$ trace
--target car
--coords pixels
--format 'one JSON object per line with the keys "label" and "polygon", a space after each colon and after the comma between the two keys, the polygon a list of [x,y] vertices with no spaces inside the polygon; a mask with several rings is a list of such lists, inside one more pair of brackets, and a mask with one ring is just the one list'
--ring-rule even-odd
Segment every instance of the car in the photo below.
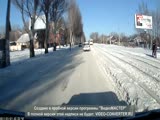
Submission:
{"label": "car", "polygon": [[79,43],[79,47],[82,47],[82,43]]}
{"label": "car", "polygon": [[85,45],[83,49],[83,51],[90,51],[91,49],[90,50],[90,45]]}
{"label": "car", "polygon": [[93,42],[90,41],[89,44],[92,45],[93,45]]}
{"label": "car", "polygon": [[89,45],[89,42],[87,40],[85,43],[84,41],[84,45]]}

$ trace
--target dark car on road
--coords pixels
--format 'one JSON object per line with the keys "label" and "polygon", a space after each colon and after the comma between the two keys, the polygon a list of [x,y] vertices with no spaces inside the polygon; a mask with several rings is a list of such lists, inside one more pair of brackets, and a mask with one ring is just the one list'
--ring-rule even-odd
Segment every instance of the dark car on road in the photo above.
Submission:
{"label": "dark car on road", "polygon": [[79,47],[82,47],[82,43],[79,43]]}

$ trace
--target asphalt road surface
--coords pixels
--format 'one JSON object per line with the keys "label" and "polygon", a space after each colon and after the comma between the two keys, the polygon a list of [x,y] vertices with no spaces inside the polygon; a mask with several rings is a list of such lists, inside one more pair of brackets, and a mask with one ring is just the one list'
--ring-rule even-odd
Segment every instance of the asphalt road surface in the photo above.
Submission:
{"label": "asphalt road surface", "polygon": [[24,63],[19,64],[16,66],[16,70],[12,70],[7,74],[1,75],[0,88],[0,108],[16,110],[27,111],[28,108],[37,105],[60,105],[64,104],[71,105],[121,105],[126,103],[120,100],[115,93],[114,88],[109,80],[105,75],[103,71],[98,64],[98,57],[94,55],[92,50],[89,52],[83,52],[82,48],[74,47],[71,52],[68,50],[58,51],[45,56],[46,57],[38,57]]}

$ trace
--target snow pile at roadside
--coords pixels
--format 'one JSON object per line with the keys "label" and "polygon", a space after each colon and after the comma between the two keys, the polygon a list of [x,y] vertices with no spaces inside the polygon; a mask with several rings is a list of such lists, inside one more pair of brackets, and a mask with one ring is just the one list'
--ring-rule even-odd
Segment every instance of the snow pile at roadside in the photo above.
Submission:
{"label": "snow pile at roadside", "polygon": [[[139,71],[135,71],[133,68],[121,61],[110,55],[105,52],[101,52],[103,51],[98,48],[99,45],[93,45],[95,46],[94,49],[92,49],[98,58],[99,62],[100,63],[103,70],[105,70],[106,75],[110,80],[113,83],[111,84],[115,84],[115,88],[118,96],[124,100],[130,105],[136,105],[136,111],[142,111],[149,110],[153,109],[160,108],[160,105],[151,97],[146,93],[147,89],[143,83],[143,80],[146,78],[142,76],[144,75],[139,76]],[[123,59],[123,57],[124,56],[120,55],[118,57]],[[151,90],[150,93],[150,94],[154,94]],[[113,45],[112,47],[114,48]],[[100,47],[102,47],[101,45]],[[140,54],[142,54],[141,52]],[[152,87],[154,87],[153,85]],[[123,47],[122,48],[123,50]]]}

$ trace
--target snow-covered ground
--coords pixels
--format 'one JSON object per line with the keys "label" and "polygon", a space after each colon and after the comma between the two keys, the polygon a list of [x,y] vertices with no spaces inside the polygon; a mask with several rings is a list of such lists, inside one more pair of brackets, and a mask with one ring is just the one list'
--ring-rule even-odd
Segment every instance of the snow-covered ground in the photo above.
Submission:
{"label": "snow-covered ground", "polygon": [[[35,57],[33,58],[29,58],[29,49],[26,49],[22,51],[18,51],[10,52],[10,57],[11,65],[5,68],[1,69],[0,70],[0,78],[4,78],[6,79],[11,78],[17,74],[21,73],[26,70],[30,68],[27,66],[38,64],[40,64],[44,62],[46,57],[50,57],[51,56],[55,59],[56,59],[60,56],[62,56],[68,52],[69,50],[69,46],[65,47],[61,46],[60,49],[58,45],[57,47],[57,51],[54,51],[53,53],[53,48],[48,48],[49,53],[48,54],[44,54],[45,49],[35,49]],[[16,68],[19,68],[20,66],[20,70]],[[73,49],[75,47],[74,45]]]}
{"label": "snow-covered ground", "polygon": [[[33,107],[35,105],[60,105],[64,104],[71,105],[127,105],[123,100],[117,98],[115,91],[108,80],[104,73],[102,72],[97,64],[96,60],[96,56],[94,56],[92,50],[88,52],[83,52],[82,47],[76,47],[71,50],[60,50],[56,52],[51,52],[45,55],[41,55],[31,59],[25,60],[25,62],[19,64],[15,64],[3,69],[0,69],[0,108],[7,109],[25,111],[27,112],[29,108]],[[6,72],[4,75],[4,70]]]}
{"label": "snow-covered ground", "polygon": [[[142,111],[156,109],[160,109],[160,54],[158,51],[158,59],[151,57],[151,50],[140,48],[131,48],[119,46],[111,45],[98,44],[94,44],[91,48],[91,52],[83,52],[82,48],[76,47],[71,51],[66,47],[58,49],[56,52],[52,52],[53,48],[49,48],[49,53],[44,55],[44,49],[35,50],[36,57],[29,59],[29,50],[11,52],[11,66],[0,70],[0,100],[2,107],[7,108],[5,107],[12,108],[22,107],[34,104],[41,104],[43,103],[56,105],[66,103],[76,94],[86,93],[89,97],[89,93],[93,93],[97,96],[91,98],[87,97],[84,102],[91,103],[113,103],[111,104],[119,103],[119,101],[125,101],[129,105],[136,105],[136,111]],[[103,93],[101,97],[99,98],[97,93]],[[81,101],[78,100],[79,103],[85,99],[81,97]]]}
{"label": "snow-covered ground", "polygon": [[138,111],[150,110],[153,109],[160,108],[160,66],[160,54],[158,51],[157,55],[157,59],[151,57],[152,51],[147,49],[139,48],[131,48],[120,46],[110,45],[98,44],[94,44],[94,45],[93,49],[92,49],[97,56],[98,60],[101,65],[102,69],[105,71],[106,75],[115,86],[117,91],[117,94],[125,100],[128,104],[132,105],[136,105]]}
{"label": "snow-covered ground", "polygon": [[[18,51],[10,52],[11,65],[12,64],[14,64],[18,62],[22,62],[24,60],[29,59],[29,53],[30,55],[29,50],[30,49],[26,49],[22,51]],[[35,53],[36,57],[37,55],[41,55],[44,54],[45,49],[35,49]],[[57,50],[69,49],[68,48],[70,47],[68,46],[63,46],[65,47],[61,46],[60,45],[60,49],[59,46],[57,46]],[[49,52],[53,52],[53,47],[49,48],[48,49]]]}

